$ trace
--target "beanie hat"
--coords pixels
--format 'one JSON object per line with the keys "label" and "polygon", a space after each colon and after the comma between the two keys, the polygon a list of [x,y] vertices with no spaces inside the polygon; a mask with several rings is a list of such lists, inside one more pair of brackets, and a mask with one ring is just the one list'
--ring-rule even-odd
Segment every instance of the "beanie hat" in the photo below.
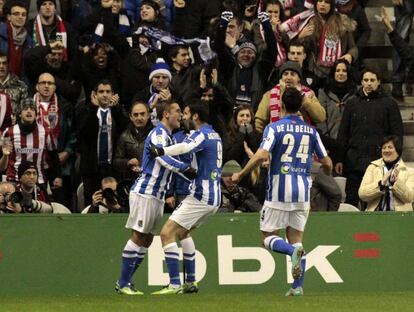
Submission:
{"label": "beanie hat", "polygon": [[171,80],[172,76],[168,64],[166,64],[163,58],[159,58],[155,61],[157,62],[151,67],[151,71],[149,75],[149,80],[151,81],[153,77],[154,76],[158,74],[164,74],[168,76],[171,82]]}
{"label": "beanie hat", "polygon": [[18,166],[18,170],[17,175],[18,173],[18,179],[20,179],[25,172],[26,170],[31,169],[35,169],[37,173],[38,171],[36,167],[33,162],[29,161],[22,161],[20,165]]}
{"label": "beanie hat", "polygon": [[56,0],[37,0],[37,10],[39,11],[41,6],[44,2],[48,1],[52,2],[55,6],[56,8]]}
{"label": "beanie hat", "polygon": [[247,48],[251,49],[252,50],[256,53],[257,53],[257,51],[256,47],[253,42],[248,41],[246,41],[242,43],[239,47],[236,53],[240,52],[242,49]]}
{"label": "beanie hat", "polygon": [[20,107],[20,109],[18,113],[20,113],[25,109],[28,107],[30,107],[35,110],[36,114],[37,112],[37,108],[35,103],[33,99],[29,97],[25,99]]}
{"label": "beanie hat", "polygon": [[237,173],[241,171],[242,169],[238,162],[234,160],[229,160],[231,161],[227,161],[223,166],[222,171],[222,176],[230,176],[234,173]]}
{"label": "beanie hat", "polygon": [[282,64],[279,70],[279,75],[281,79],[283,72],[285,72],[287,70],[293,71],[297,73],[299,76],[301,80],[302,78],[302,70],[298,62],[294,61],[287,61],[283,64]]}

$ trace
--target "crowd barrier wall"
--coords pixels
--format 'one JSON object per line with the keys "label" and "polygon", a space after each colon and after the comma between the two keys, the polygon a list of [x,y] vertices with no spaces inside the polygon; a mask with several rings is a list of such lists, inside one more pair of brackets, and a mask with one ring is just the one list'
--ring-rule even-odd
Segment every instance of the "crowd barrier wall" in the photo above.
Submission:
{"label": "crowd barrier wall", "polygon": [[[129,236],[129,230],[125,229],[126,215],[2,215],[0,219],[0,295],[41,295],[112,294],[121,268],[121,253]],[[414,267],[411,262],[414,257],[414,213],[315,213],[310,216],[305,233],[304,246],[307,252],[307,269],[305,279],[305,289],[314,292],[401,291],[414,290]],[[197,277],[202,293],[273,292],[285,292],[291,283],[289,257],[268,251],[261,246],[258,214],[217,214],[193,234],[197,250]],[[168,284],[168,276],[163,257],[160,239],[157,235],[143,263],[135,275],[136,288],[148,293]]]}

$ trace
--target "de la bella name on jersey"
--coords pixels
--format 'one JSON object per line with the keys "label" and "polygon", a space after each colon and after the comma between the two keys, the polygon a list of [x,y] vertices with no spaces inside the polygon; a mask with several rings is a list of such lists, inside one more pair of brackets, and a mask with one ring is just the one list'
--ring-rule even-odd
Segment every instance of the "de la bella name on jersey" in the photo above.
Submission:
{"label": "de la bella name on jersey", "polygon": [[313,131],[312,127],[306,125],[302,125],[284,124],[280,124],[276,126],[277,132],[288,132],[305,133],[312,134],[313,132]]}

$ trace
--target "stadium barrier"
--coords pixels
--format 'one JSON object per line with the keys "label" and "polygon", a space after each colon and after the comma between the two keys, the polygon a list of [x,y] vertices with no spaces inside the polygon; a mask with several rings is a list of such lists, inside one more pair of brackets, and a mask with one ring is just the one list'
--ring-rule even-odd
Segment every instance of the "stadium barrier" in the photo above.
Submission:
{"label": "stadium barrier", "polygon": [[[119,276],[121,252],[129,236],[129,231],[124,228],[127,215],[25,215],[21,216],[3,215],[0,220],[0,294],[42,295],[113,294],[115,282]],[[307,270],[305,280],[305,289],[312,292],[399,291],[414,290],[414,268],[411,264],[414,254],[412,239],[414,232],[414,213],[314,213],[310,217],[305,234],[305,248],[307,252]],[[272,253],[261,247],[258,225],[259,214],[217,214],[193,234],[197,250],[197,276],[202,293],[271,292],[282,293],[287,290],[291,281],[288,258],[280,254]],[[146,294],[168,283],[168,275],[164,262],[160,240],[157,236],[143,263],[135,275],[135,282]]]}

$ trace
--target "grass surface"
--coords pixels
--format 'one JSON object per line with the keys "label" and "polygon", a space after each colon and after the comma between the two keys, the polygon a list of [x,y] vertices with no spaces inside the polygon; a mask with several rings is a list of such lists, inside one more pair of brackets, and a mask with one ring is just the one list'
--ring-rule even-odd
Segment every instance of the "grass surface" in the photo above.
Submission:
{"label": "grass surface", "polygon": [[327,311],[331,312],[346,311],[357,312],[366,311],[379,312],[383,311],[390,312],[396,311],[400,312],[413,311],[414,303],[414,292],[390,293],[348,293],[339,295],[308,293],[303,297],[285,297],[281,294],[254,294],[250,293],[240,294],[206,295],[200,294],[194,295],[144,296],[130,297],[118,295],[106,296],[62,296],[34,297],[0,296],[0,312],[26,311],[35,312],[52,312],[68,311],[73,312],[82,311],[109,311],[113,312],[124,311],[158,311],[162,312],[178,311],[182,312],[187,311],[197,312],[206,311],[210,312],[245,311],[251,312],[258,311],[279,311],[288,312],[292,311],[321,312]]}

